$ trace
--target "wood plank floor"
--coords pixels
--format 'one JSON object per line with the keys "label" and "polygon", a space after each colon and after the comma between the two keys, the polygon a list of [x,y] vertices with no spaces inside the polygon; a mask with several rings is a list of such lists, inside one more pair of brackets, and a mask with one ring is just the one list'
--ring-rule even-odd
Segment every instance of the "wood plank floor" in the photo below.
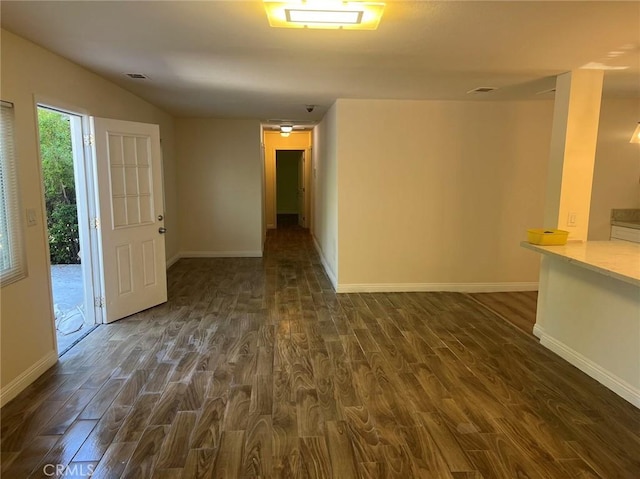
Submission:
{"label": "wood plank floor", "polygon": [[524,292],[477,293],[469,294],[476,301],[487,308],[506,321],[529,335],[533,335],[533,330],[536,319],[537,297],[537,291],[528,291]]}
{"label": "wood plank floor", "polygon": [[307,235],[302,229],[270,231],[265,259],[183,259],[169,271],[169,302],[111,325],[100,326],[1,412],[2,476],[10,479],[52,477],[47,464],[69,465],[65,477],[117,478],[457,478],[640,478],[640,411],[510,326],[467,295],[454,293],[334,294]]}

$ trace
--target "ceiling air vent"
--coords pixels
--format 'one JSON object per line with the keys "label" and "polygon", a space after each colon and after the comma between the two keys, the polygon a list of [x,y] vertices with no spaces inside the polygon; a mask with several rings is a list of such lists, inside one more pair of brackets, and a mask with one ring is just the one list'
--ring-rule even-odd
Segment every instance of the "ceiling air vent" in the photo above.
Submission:
{"label": "ceiling air vent", "polygon": [[496,90],[496,88],[492,87],[480,87],[467,91],[467,94],[483,93],[487,93]]}
{"label": "ceiling air vent", "polygon": [[125,73],[126,76],[133,79],[147,79],[149,78],[145,75],[140,73]]}

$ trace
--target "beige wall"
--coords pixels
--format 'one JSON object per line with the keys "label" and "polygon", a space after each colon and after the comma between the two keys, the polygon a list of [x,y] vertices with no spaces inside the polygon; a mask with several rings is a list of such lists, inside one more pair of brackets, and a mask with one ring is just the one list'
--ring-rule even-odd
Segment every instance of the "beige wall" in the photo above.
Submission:
{"label": "beige wall", "polygon": [[497,289],[529,287],[538,280],[539,259],[521,248],[518,243],[526,238],[526,228],[541,226],[553,109],[552,101],[521,102],[446,102],[375,100],[338,100],[331,123],[337,122],[338,195],[339,211],[339,290],[431,289],[449,286],[479,288],[484,284]]}
{"label": "beige wall", "polygon": [[640,144],[628,143],[640,118],[640,99],[608,99],[604,98],[601,105],[600,119],[591,200],[591,206],[589,222],[589,240],[608,240],[610,236],[610,211],[615,208],[640,208]]}
{"label": "beige wall", "polygon": [[337,105],[335,103],[325,115],[323,119],[314,129],[312,167],[313,200],[314,202],[312,226],[311,230],[326,271],[335,287],[337,286],[338,264],[338,160],[337,149],[338,127]]}
{"label": "beige wall", "polygon": [[262,172],[260,148],[260,123],[256,120],[200,119],[176,119],[176,152],[179,163],[178,182],[181,242],[180,256],[262,256]]}
{"label": "beige wall", "polygon": [[[276,177],[275,172],[276,150],[305,150],[306,158],[310,157],[310,150],[312,142],[311,131],[302,131],[292,132],[289,137],[283,137],[276,131],[264,131],[264,138],[265,194],[264,210],[266,221],[266,227],[271,229],[276,227],[276,204],[275,189]],[[306,208],[307,226],[311,225],[311,208],[310,204],[312,195],[311,188],[307,188],[306,195],[307,195]],[[311,174],[311,161],[305,161],[305,178],[308,180]],[[305,182],[309,185],[309,180]]]}
{"label": "beige wall", "polygon": [[19,187],[21,195],[22,209],[33,208],[37,211],[37,225],[25,229],[28,261],[28,278],[2,288],[0,317],[1,335],[1,374],[2,400],[5,401],[24,387],[56,359],[54,339],[53,314],[50,302],[50,283],[47,259],[47,250],[37,136],[34,97],[62,107],[81,109],[91,115],[159,124],[163,147],[166,202],[167,255],[175,254],[178,248],[177,205],[173,151],[173,120],[169,115],[141,99],[88,71],[9,32],[1,30],[1,98],[14,103],[16,124],[15,137],[19,171]]}

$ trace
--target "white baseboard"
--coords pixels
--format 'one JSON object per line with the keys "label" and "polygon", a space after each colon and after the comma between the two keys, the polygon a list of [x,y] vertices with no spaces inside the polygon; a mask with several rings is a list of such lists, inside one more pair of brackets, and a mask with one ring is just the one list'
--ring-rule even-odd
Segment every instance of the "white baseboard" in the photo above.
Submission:
{"label": "white baseboard", "polygon": [[547,334],[544,329],[536,324],[534,327],[534,335],[540,338],[540,344],[552,351],[615,393],[635,406],[640,408],[640,390],[614,374],[600,366],[560,341]]}
{"label": "white baseboard", "polygon": [[533,331],[533,335],[539,339],[541,339],[544,333],[543,330],[542,326],[541,328],[537,323],[534,326]]}
{"label": "white baseboard", "polygon": [[26,370],[0,390],[0,407],[2,407],[30,385],[51,367],[57,363],[58,359],[57,351],[53,350]]}
{"label": "white baseboard", "polygon": [[179,260],[181,259],[181,255],[182,254],[178,253],[166,261],[166,268],[167,270]]}
{"label": "white baseboard", "polygon": [[321,262],[326,273],[334,289],[334,290],[338,291],[337,284],[337,279],[334,273],[329,266],[329,264],[324,255],[322,249],[319,244],[315,236],[312,234],[314,245],[319,255]]}
{"label": "white baseboard", "polygon": [[215,258],[238,257],[262,257],[263,255],[262,251],[258,250],[256,251],[184,251],[179,254],[180,258]]}
{"label": "white baseboard", "polygon": [[340,293],[379,292],[462,292],[471,293],[494,292],[538,291],[538,282],[505,282],[503,283],[383,283],[361,284],[338,284],[336,291]]}

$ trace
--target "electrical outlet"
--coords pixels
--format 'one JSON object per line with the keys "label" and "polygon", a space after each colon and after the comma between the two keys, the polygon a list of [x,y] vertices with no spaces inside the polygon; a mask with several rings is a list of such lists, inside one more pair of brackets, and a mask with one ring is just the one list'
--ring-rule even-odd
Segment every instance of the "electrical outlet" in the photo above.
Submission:
{"label": "electrical outlet", "polygon": [[573,227],[577,226],[577,213],[575,212],[569,212],[568,216],[567,225],[567,226],[571,226]]}

